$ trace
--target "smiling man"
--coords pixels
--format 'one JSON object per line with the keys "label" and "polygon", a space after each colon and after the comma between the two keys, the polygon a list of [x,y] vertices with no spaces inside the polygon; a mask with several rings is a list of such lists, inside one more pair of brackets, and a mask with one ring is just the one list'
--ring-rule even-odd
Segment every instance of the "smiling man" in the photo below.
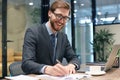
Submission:
{"label": "smiling man", "polygon": [[[63,76],[69,74],[73,74],[77,71],[76,70],[80,68],[80,60],[79,60],[77,55],[74,52],[70,44],[66,34],[62,32],[61,33],[61,29],[65,26],[66,22],[70,19],[69,17],[70,11],[70,7],[69,3],[68,3],[63,0],[55,0],[57,1],[53,2],[48,12],[48,16],[49,18],[48,22],[45,23],[40,25],[40,26],[28,28],[25,35],[23,49],[23,54],[22,67],[23,71],[27,74],[46,74],[56,76]],[[66,59],[68,62],[68,64],[64,66],[61,64],[59,63],[62,62],[63,58],[67,58]]]}

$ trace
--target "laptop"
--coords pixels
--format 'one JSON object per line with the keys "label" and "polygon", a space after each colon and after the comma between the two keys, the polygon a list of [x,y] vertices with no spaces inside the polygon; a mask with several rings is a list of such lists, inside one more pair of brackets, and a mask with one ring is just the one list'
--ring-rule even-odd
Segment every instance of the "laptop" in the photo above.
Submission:
{"label": "laptop", "polygon": [[99,66],[101,66],[101,70],[106,72],[110,70],[110,68],[111,70],[116,59],[117,54],[120,48],[120,45],[114,45],[110,54],[106,63],[97,63],[87,64],[90,65],[88,66],[84,65],[81,65],[81,68],[76,72],[80,73],[78,72],[84,72],[89,71],[89,67],[90,66],[94,65]]}

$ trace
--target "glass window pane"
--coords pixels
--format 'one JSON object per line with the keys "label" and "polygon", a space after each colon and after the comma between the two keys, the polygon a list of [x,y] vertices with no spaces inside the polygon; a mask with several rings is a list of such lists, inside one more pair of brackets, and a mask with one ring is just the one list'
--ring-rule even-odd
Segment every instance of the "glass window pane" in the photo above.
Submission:
{"label": "glass window pane", "polygon": [[74,13],[75,19],[75,41],[76,39],[75,43],[76,47],[75,46],[76,50],[76,52],[79,56],[80,54],[80,58],[82,62],[82,64],[83,64],[87,62],[93,62],[93,56],[92,52],[93,53],[92,49],[92,45],[89,43],[93,41],[92,38],[93,40],[93,29],[91,17],[92,17],[91,11],[92,13],[91,8],[91,0],[74,0],[75,10],[74,9],[75,15]]}
{"label": "glass window pane", "polygon": [[120,0],[109,0],[111,1],[105,0],[96,0],[96,10],[97,8],[96,12],[97,10],[96,15],[96,25],[103,24],[107,24],[120,23]]}

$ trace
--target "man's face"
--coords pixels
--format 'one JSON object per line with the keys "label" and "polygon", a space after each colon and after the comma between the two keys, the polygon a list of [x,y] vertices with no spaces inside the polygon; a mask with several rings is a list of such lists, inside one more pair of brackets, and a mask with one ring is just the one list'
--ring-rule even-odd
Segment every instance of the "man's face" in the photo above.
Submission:
{"label": "man's face", "polygon": [[65,25],[69,18],[68,15],[69,17],[69,10],[63,8],[59,8],[57,9],[53,12],[50,11],[49,14],[49,18],[51,29],[54,31],[60,31]]}

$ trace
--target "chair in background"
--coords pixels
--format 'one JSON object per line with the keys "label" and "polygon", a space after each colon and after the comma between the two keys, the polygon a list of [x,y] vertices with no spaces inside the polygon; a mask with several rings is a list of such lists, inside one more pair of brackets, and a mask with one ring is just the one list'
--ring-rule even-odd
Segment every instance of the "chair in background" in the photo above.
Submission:
{"label": "chair in background", "polygon": [[22,62],[12,62],[14,63],[10,64],[9,68],[10,74],[11,76],[15,76],[23,74],[25,74],[22,69],[21,66]]}

